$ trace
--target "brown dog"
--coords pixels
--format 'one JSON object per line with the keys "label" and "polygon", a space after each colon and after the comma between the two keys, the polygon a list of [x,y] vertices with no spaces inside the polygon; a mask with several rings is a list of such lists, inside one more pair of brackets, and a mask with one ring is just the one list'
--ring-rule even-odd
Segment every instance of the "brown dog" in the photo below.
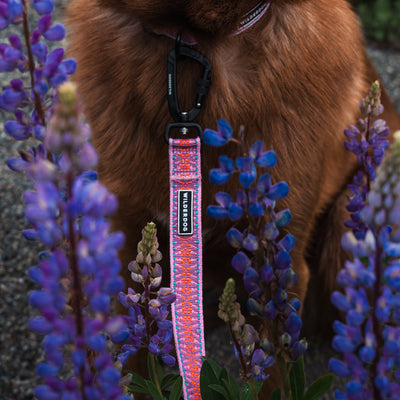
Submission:
{"label": "brown dog", "polygon": [[[215,128],[218,118],[226,119],[236,132],[244,124],[246,143],[251,144],[261,137],[265,149],[275,149],[279,162],[272,172],[274,181],[284,180],[289,184],[290,193],[280,206],[290,208],[293,218],[288,230],[296,237],[296,246],[292,253],[293,266],[298,275],[295,291],[300,300],[305,300],[310,274],[309,263],[316,265],[314,273],[318,280],[318,305],[327,307],[337,271],[343,261],[339,243],[343,228],[346,185],[354,172],[356,158],[345,150],[343,129],[359,118],[359,102],[366,94],[368,87],[377,77],[364,51],[361,34],[356,18],[345,0],[272,0],[268,11],[256,24],[239,35],[233,36],[242,19],[259,1],[252,0],[73,0],[69,9],[68,24],[71,29],[70,53],[78,62],[77,80],[84,100],[86,114],[94,133],[94,143],[100,154],[99,174],[101,179],[119,198],[120,206],[114,221],[114,228],[126,232],[127,242],[121,258],[124,266],[134,257],[141,229],[151,219],[159,225],[159,243],[168,244],[168,149],[163,138],[164,128],[172,121],[166,99],[166,59],[175,42],[159,32],[182,32],[199,42],[194,47],[210,60],[213,70],[210,90],[197,121],[203,127]],[[220,285],[233,273],[229,264],[233,252],[224,245],[226,228],[206,217],[203,222],[205,250],[205,283]],[[178,92],[182,110],[191,108],[199,71],[196,64],[186,62],[178,70]],[[218,150],[203,148],[203,174],[207,178],[209,169],[217,166]],[[392,130],[400,127],[400,121],[384,92],[385,118]],[[214,203],[213,196],[217,190],[203,178],[204,205]],[[220,292],[207,287],[206,298],[215,300],[213,313]],[[229,145],[222,152],[238,157],[236,147]],[[307,311],[309,320],[312,311],[319,311],[312,303]]]}

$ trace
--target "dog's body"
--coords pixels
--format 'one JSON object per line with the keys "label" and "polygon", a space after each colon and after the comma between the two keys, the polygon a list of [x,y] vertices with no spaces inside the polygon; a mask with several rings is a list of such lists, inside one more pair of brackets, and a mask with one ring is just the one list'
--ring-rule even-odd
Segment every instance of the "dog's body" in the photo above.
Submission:
{"label": "dog's body", "polygon": [[[236,132],[244,124],[246,143],[251,144],[261,137],[265,150],[274,149],[279,161],[272,173],[273,181],[284,180],[289,184],[290,193],[280,206],[290,209],[293,217],[288,229],[296,238],[296,246],[292,253],[292,264],[298,275],[295,291],[300,300],[305,299],[309,277],[309,268],[306,261],[309,248],[313,249],[313,261],[321,266],[316,273],[322,275],[319,290],[324,305],[329,303],[329,292],[338,268],[343,261],[340,254],[340,238],[343,231],[345,189],[356,167],[356,158],[345,150],[343,129],[358,119],[360,100],[376,77],[363,48],[360,30],[355,17],[345,0],[273,0],[266,14],[255,25],[239,35],[232,36],[241,19],[257,2],[249,0],[192,0],[73,0],[69,10],[68,24],[72,27],[70,53],[78,62],[77,80],[83,97],[86,113],[94,134],[94,143],[100,154],[99,174],[101,179],[119,198],[120,208],[114,220],[114,227],[124,231],[128,239],[122,256],[124,268],[134,256],[141,229],[147,222],[153,220],[158,224],[160,243],[167,245],[169,195],[168,190],[168,149],[163,138],[164,129],[171,121],[166,98],[166,69],[167,55],[174,46],[174,40],[154,32],[167,31],[181,31],[195,37],[198,43],[195,47],[210,60],[213,69],[211,87],[197,121],[202,127],[215,128],[218,118],[225,118]],[[223,245],[226,228],[204,217],[205,267],[205,282],[221,284],[233,273],[229,262],[233,252]],[[178,67],[178,93],[182,109],[192,108],[198,71],[197,65],[187,62]],[[234,145],[229,144],[222,152],[207,148],[203,149],[203,205],[214,204],[213,196],[217,190],[208,183],[208,170],[218,165],[217,155],[228,152],[233,157],[240,155]],[[392,129],[400,127],[400,122],[385,93],[383,99],[386,110],[384,115]],[[321,221],[329,221],[329,226],[317,227]],[[318,246],[311,241],[316,237],[320,239]],[[233,183],[231,188],[222,188],[234,193]]]}

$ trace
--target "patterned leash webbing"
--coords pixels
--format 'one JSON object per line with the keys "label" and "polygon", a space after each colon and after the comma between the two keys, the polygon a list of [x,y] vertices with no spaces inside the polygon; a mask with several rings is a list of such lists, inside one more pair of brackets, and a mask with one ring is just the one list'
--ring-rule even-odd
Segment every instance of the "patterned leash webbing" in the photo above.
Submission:
{"label": "patterned leash webbing", "polygon": [[202,262],[201,197],[200,138],[192,139],[175,139],[169,138],[170,175],[170,234],[171,286],[177,298],[172,305],[172,314],[174,329],[176,351],[181,375],[183,379],[183,392],[185,400],[194,400],[201,399],[200,388],[200,373],[202,358],[205,354],[202,296]]}

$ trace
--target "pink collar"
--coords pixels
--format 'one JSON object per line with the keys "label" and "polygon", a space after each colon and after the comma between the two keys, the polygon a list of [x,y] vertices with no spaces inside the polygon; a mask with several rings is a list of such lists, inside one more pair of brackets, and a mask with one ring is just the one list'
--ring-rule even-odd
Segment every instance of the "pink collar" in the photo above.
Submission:
{"label": "pink collar", "polygon": [[[233,36],[238,35],[246,30],[252,26],[261,19],[268,9],[270,5],[270,1],[260,1],[257,5],[246,14],[241,21],[238,28],[232,35]],[[168,31],[155,31],[155,33],[159,35],[163,35],[175,40],[179,33],[177,30],[172,30]],[[197,42],[192,36],[183,34],[181,38],[181,43],[188,45],[196,45]]]}

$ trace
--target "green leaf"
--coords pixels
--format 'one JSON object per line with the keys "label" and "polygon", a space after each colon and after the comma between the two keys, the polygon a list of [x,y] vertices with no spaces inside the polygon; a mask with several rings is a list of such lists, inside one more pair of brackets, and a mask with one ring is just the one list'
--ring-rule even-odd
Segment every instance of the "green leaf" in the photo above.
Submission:
{"label": "green leaf", "polygon": [[251,389],[248,383],[246,382],[245,382],[242,387],[240,395],[240,400],[254,400],[253,397]]}
{"label": "green leaf", "polygon": [[132,384],[139,386],[143,388],[147,388],[146,381],[143,377],[136,373],[132,371],[129,371],[129,372],[132,376]]}
{"label": "green leaf", "polygon": [[254,382],[257,392],[258,393],[261,389],[261,388],[263,385],[263,381],[259,381],[255,380]]}
{"label": "green leaf", "polygon": [[221,395],[210,388],[209,385],[215,384],[219,384],[218,376],[215,372],[213,368],[213,364],[209,362],[209,359],[204,359],[200,373],[200,387],[201,395],[203,399],[212,400],[220,400],[224,398]]}
{"label": "green leaf", "polygon": [[149,394],[149,390],[146,388],[148,387],[144,388],[137,386],[133,385],[129,385],[128,388],[130,392],[137,393],[142,393]]}
{"label": "green leaf", "polygon": [[147,358],[147,362],[149,374],[150,378],[153,383],[160,382],[162,381],[163,376],[163,372],[162,367],[159,362],[157,358],[151,353],[149,351]]}
{"label": "green leaf", "polygon": [[213,370],[216,376],[219,377],[222,371],[222,369],[216,362],[209,358],[205,357],[203,360],[203,362],[206,361],[209,363]]}
{"label": "green leaf", "polygon": [[161,384],[161,389],[163,390],[167,389],[172,385],[173,385],[178,378],[180,378],[180,375],[174,374],[167,374],[167,375],[163,377]]}
{"label": "green leaf", "polygon": [[235,399],[235,397],[232,397],[231,390],[229,384],[229,376],[228,372],[226,368],[223,368],[220,373],[219,376],[219,382],[224,384],[220,386],[222,386],[228,393],[230,399]]}
{"label": "green leaf", "polygon": [[278,388],[274,390],[271,395],[269,400],[281,400],[281,390],[282,389]]}
{"label": "green leaf", "polygon": [[226,400],[230,400],[229,395],[226,389],[222,386],[218,384],[210,384],[209,387],[210,388],[216,392],[222,395]]}
{"label": "green leaf", "polygon": [[305,387],[305,378],[304,367],[303,356],[295,362],[291,364],[289,375],[292,397],[293,400],[302,400],[303,398]]}
{"label": "green leaf", "polygon": [[219,381],[222,381],[224,379],[228,379],[228,372],[226,368],[225,368],[221,369],[221,370],[219,374]]}
{"label": "green leaf", "polygon": [[150,381],[146,381],[147,386],[149,394],[153,397],[154,400],[164,400],[162,395],[159,392],[154,382]]}
{"label": "green leaf", "polygon": [[181,376],[178,376],[172,388],[170,393],[169,400],[179,400],[181,396],[182,392],[182,390],[183,380]]}
{"label": "green leaf", "polygon": [[326,375],[321,377],[311,384],[307,390],[303,398],[303,400],[312,400],[316,399],[321,396],[329,390],[333,383],[334,379],[334,375],[332,374],[328,374]]}
{"label": "green leaf", "polygon": [[222,378],[222,382],[224,383],[225,387],[229,393],[231,399],[234,400],[239,400],[240,398],[240,389],[238,384],[235,378],[228,374],[228,379],[226,379]]}

